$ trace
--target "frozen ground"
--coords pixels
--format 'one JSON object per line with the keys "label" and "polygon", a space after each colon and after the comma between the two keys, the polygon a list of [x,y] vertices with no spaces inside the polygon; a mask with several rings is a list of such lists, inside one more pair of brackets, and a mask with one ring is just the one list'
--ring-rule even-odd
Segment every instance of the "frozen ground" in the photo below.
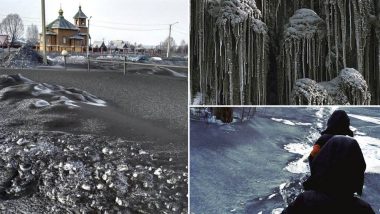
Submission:
{"label": "frozen ground", "polygon": [[[312,144],[319,136],[319,132],[323,130],[329,116],[335,108],[261,108],[252,120],[242,123],[238,122],[231,125],[222,125],[218,123],[207,123],[203,121],[192,120],[190,126],[190,153],[191,157],[190,168],[191,177],[190,179],[191,213],[258,213],[262,214],[271,213],[280,213],[287,203],[294,199],[301,190],[301,183],[309,172],[308,164],[306,159],[307,155],[311,150]],[[379,108],[342,108],[350,114],[352,127],[355,132],[355,137],[358,141],[363,151],[367,164],[365,184],[363,199],[371,204],[376,213],[380,213],[380,134],[376,131],[380,126]]]}
{"label": "frozen ground", "polygon": [[[4,75],[0,77],[0,179],[0,213],[95,213],[101,211],[105,213],[156,213],[160,211],[179,213],[187,213],[187,139],[186,122],[186,106],[186,96],[181,94],[181,88],[186,91],[186,84],[173,77],[160,77],[162,83],[156,84],[157,78],[149,80],[150,76],[139,76],[131,75],[123,76],[118,73],[83,73],[79,71],[45,70],[7,70],[6,73],[22,72],[25,76],[10,76]],[[154,110],[164,105],[172,106],[161,113]],[[161,85],[171,81],[170,87],[165,90]],[[170,97],[173,88],[178,97]],[[167,95],[173,102],[164,103]],[[152,101],[155,105],[146,105]],[[144,90],[145,86],[152,90]]]}

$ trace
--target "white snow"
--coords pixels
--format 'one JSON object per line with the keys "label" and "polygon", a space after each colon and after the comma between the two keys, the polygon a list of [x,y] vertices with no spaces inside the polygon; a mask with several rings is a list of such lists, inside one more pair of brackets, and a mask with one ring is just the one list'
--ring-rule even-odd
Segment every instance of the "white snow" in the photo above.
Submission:
{"label": "white snow", "polygon": [[291,153],[299,154],[304,155],[311,151],[311,146],[303,143],[292,143],[284,146],[284,149],[290,152]]}
{"label": "white snow", "polygon": [[271,199],[277,195],[275,192],[274,194],[273,194],[269,196],[268,195],[268,200]]}
{"label": "white snow", "polygon": [[361,148],[367,165],[366,170],[367,173],[373,173],[380,174],[380,139],[375,138],[368,136],[356,136],[355,138],[358,142]]}
{"label": "white snow", "polygon": [[273,210],[272,210],[271,214],[281,214],[284,209],[285,208],[277,208]]}
{"label": "white snow", "polygon": [[160,57],[151,57],[150,60],[155,61],[162,61],[162,58]]}
{"label": "white snow", "polygon": [[279,187],[280,191],[283,190],[287,183],[282,183]]}
{"label": "white snow", "polygon": [[[309,166],[308,159],[307,160],[309,154],[306,154],[301,158],[288,164],[284,169],[292,173],[297,174],[301,174],[308,173],[310,170]],[[309,152],[311,151],[310,149]]]}
{"label": "white snow", "polygon": [[303,126],[311,126],[312,124],[310,123],[296,122],[284,119],[275,118],[271,118],[271,120],[281,123],[286,124],[284,125],[296,126],[294,125]]}
{"label": "white snow", "polygon": [[193,105],[201,105],[202,103],[202,95],[199,91],[195,96],[193,100],[192,106]]}
{"label": "white snow", "polygon": [[44,100],[38,100],[34,103],[34,107],[39,108],[45,107],[50,105],[50,103]]}
{"label": "white snow", "polygon": [[362,115],[352,114],[348,114],[348,116],[354,118],[367,122],[373,123],[379,125],[380,125],[380,118],[376,117],[371,117]]}

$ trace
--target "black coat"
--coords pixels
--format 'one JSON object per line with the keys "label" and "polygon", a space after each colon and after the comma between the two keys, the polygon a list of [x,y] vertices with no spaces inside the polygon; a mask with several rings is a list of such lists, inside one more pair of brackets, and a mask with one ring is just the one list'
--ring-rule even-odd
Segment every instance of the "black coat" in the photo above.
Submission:
{"label": "black coat", "polygon": [[[329,118],[327,123],[327,127],[325,130],[321,132],[322,136],[315,142],[315,146],[316,144],[319,145],[321,149],[329,139],[330,140],[333,136],[338,135],[346,135],[352,137],[353,137],[353,133],[350,129],[350,119],[345,111],[341,110],[337,110],[333,112],[333,113]],[[310,155],[309,158],[309,162],[311,162],[312,161],[314,157]]]}
{"label": "black coat", "polygon": [[293,203],[289,205],[287,209],[282,212],[282,214],[341,214],[374,214],[374,212],[369,204],[362,200],[356,197],[351,197],[347,199],[340,200],[324,193],[312,190],[306,191],[300,194]]}
{"label": "black coat", "polygon": [[299,195],[295,201],[288,206],[283,212],[283,214],[314,213],[326,213],[369,214],[375,213],[369,204],[354,196],[354,192],[361,196],[364,182],[364,174],[366,166],[364,158],[358,143],[355,139],[343,136],[334,136],[324,145],[320,152],[311,163],[311,175],[304,184],[305,192]]}

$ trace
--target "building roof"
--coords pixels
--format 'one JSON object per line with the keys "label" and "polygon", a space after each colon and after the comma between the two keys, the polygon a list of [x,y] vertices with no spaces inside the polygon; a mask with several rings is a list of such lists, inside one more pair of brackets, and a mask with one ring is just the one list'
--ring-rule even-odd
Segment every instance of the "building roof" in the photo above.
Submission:
{"label": "building roof", "polygon": [[86,19],[88,17],[82,12],[81,7],[80,5],[79,8],[79,9],[75,16],[73,18],[75,19],[82,18]]}
{"label": "building roof", "polygon": [[47,35],[58,35],[56,33],[51,31],[47,31],[46,34]]}
{"label": "building roof", "polygon": [[84,38],[83,37],[78,35],[74,35],[74,36],[69,37],[70,39],[79,40],[83,40]]}
{"label": "building roof", "polygon": [[103,41],[94,41],[92,45],[94,48],[98,48],[103,46],[104,48],[105,45]]}
{"label": "building roof", "polygon": [[112,49],[123,49],[127,48],[128,45],[122,40],[112,40],[111,42],[110,40],[109,47]]}
{"label": "building roof", "polygon": [[59,17],[55,20],[49,24],[48,23],[47,28],[52,29],[63,29],[78,30],[78,28],[73,24],[66,20],[63,15],[63,11],[61,8],[59,11]]}

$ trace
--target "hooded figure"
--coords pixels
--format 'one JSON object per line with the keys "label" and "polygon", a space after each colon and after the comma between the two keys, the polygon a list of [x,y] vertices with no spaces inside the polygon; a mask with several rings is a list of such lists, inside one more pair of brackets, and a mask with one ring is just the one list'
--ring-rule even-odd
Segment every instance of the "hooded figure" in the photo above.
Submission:
{"label": "hooded figure", "polygon": [[352,131],[350,129],[350,120],[346,112],[342,110],[335,110],[328,120],[327,125],[327,129],[320,133],[323,135],[317,140],[313,147],[313,149],[309,157],[309,161],[310,163],[313,159],[319,152],[326,142],[334,136],[337,135],[344,135],[352,137],[354,136]]}
{"label": "hooded figure", "polygon": [[355,193],[361,196],[364,182],[364,173],[366,168],[366,164],[361,150],[356,140],[352,138],[343,136],[335,136],[330,139],[311,163],[311,175],[304,184],[305,191],[298,196],[295,201],[288,206],[283,212],[283,214],[312,214],[316,213],[331,214],[335,213],[356,214],[375,214],[370,205],[354,195]]}

